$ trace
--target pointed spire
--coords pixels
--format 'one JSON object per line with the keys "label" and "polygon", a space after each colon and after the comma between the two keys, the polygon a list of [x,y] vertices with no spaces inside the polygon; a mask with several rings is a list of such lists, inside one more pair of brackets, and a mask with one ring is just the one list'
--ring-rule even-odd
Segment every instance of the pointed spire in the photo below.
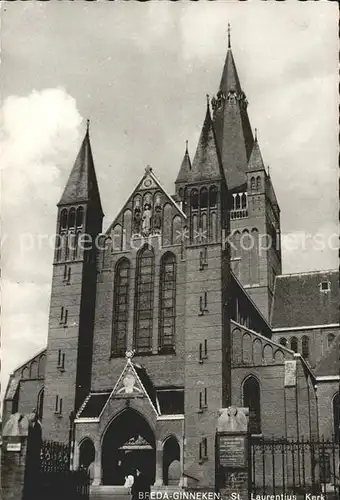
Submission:
{"label": "pointed spire", "polygon": [[251,155],[249,160],[248,169],[251,170],[265,170],[265,168],[262,156],[259,145],[257,140],[257,136],[256,136]]}
{"label": "pointed spire", "polygon": [[187,182],[192,166],[191,167],[191,162],[188,150],[188,140],[186,140],[186,147],[184,155],[180,169],[176,180],[175,183],[183,183]]}
{"label": "pointed spire", "polygon": [[247,100],[241,86],[233,55],[231,48],[230,35],[230,26],[228,26],[228,48],[222,74],[218,93],[213,103],[214,113],[213,119],[217,142],[220,153],[229,190],[241,186],[246,183],[246,173],[250,156],[253,146],[253,134],[251,129],[247,112]]}
{"label": "pointed spire", "polygon": [[217,146],[213,125],[210,112],[209,99],[207,99],[207,105],[206,114],[193,163],[189,178],[189,182],[194,182],[204,180],[211,180],[224,178],[224,175],[221,161]]}
{"label": "pointed spire", "polygon": [[72,170],[61,198],[57,206],[85,202],[91,202],[97,205],[103,215],[101,204],[98,185],[94,165],[89,134],[89,120],[87,120],[86,128],[86,132]]}

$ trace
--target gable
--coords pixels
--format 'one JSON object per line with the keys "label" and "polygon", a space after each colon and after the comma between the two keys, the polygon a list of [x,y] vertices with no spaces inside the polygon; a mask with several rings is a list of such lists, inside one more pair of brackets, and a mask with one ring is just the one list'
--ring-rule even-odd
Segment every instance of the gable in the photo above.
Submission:
{"label": "gable", "polygon": [[158,407],[156,396],[156,391],[151,380],[148,375],[145,368],[144,368],[139,365],[132,363],[131,358],[133,353],[127,351],[127,362],[118,380],[104,406],[103,407],[102,411],[104,411],[105,407],[110,399],[146,398],[150,404],[156,415],[160,414]]}
{"label": "gable", "polygon": [[112,253],[124,251],[139,248],[138,240],[145,242],[152,243],[154,237],[163,246],[181,245],[181,232],[186,220],[186,216],[180,207],[161,185],[151,169],[147,168],[145,174],[114,221],[107,230],[106,235],[105,252]]}

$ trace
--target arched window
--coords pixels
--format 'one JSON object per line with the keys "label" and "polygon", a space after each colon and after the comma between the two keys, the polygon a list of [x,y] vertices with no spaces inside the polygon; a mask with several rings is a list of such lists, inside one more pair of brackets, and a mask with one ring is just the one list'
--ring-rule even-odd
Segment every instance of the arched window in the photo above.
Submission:
{"label": "arched window", "polygon": [[303,358],[308,359],[309,355],[309,340],[308,336],[303,336],[302,339],[302,354]]}
{"label": "arched window", "polygon": [[68,216],[67,209],[63,209],[61,212],[60,221],[60,226],[61,230],[63,230],[67,228],[67,222]]}
{"label": "arched window", "polygon": [[334,396],[333,401],[333,416],[334,428],[335,442],[338,442],[340,438],[340,394],[338,393]]}
{"label": "arched window", "polygon": [[125,257],[116,264],[114,291],[114,303],[113,326],[113,330],[111,350],[111,354],[114,356],[124,356],[126,349],[126,341],[128,326],[129,286],[129,279],[130,263]]}
{"label": "arched window", "polygon": [[251,191],[255,191],[256,187],[256,182],[255,177],[252,177],[251,180]]}
{"label": "arched window", "polygon": [[76,225],[77,227],[81,227],[83,224],[84,215],[84,211],[83,207],[79,207],[77,208],[76,217]]}
{"label": "arched window", "polygon": [[198,191],[195,189],[194,188],[191,192],[191,207],[193,210],[197,210],[198,208]]}
{"label": "arched window", "polygon": [[37,404],[37,414],[40,421],[42,421],[43,415],[44,394],[44,389],[41,389],[38,395]]}
{"label": "arched window", "polygon": [[76,213],[75,208],[71,208],[69,212],[68,223],[69,228],[73,228],[75,225],[75,221]]}
{"label": "arched window", "polygon": [[298,352],[298,341],[296,337],[292,337],[290,340],[290,349],[296,353]]}
{"label": "arched window", "polygon": [[246,193],[242,193],[241,198],[242,199],[241,203],[241,207],[242,209],[246,209],[247,207],[247,197]]}
{"label": "arched window", "polygon": [[161,263],[160,276],[160,296],[159,319],[159,350],[162,352],[173,352],[175,345],[175,330],[176,308],[176,258],[172,253],[168,253],[163,256]]}
{"label": "arched window", "polygon": [[335,337],[335,335],[331,333],[329,334],[328,335],[327,340],[327,344],[328,348],[330,348],[334,341]]}
{"label": "arched window", "polygon": [[235,207],[237,210],[241,208],[241,198],[239,194],[236,194],[235,205]]}
{"label": "arched window", "polygon": [[261,178],[258,176],[256,179],[256,190],[259,191],[261,190]]}
{"label": "arched window", "polygon": [[153,300],[154,290],[154,253],[152,247],[146,245],[141,250],[138,256],[137,261],[135,296],[135,317],[134,340],[134,347],[139,354],[148,353],[152,351]]}
{"label": "arched window", "polygon": [[214,186],[212,186],[209,191],[209,206],[212,207],[216,207],[217,203],[217,188]]}
{"label": "arched window", "polygon": [[207,208],[208,206],[208,192],[206,188],[202,188],[200,191],[200,208],[203,209]]}
{"label": "arched window", "polygon": [[261,434],[261,401],[260,388],[258,380],[254,376],[250,376],[243,382],[243,406],[249,409],[249,430],[251,434]]}
{"label": "arched window", "polygon": [[283,337],[281,339],[280,337],[279,344],[283,346],[287,346],[287,339]]}

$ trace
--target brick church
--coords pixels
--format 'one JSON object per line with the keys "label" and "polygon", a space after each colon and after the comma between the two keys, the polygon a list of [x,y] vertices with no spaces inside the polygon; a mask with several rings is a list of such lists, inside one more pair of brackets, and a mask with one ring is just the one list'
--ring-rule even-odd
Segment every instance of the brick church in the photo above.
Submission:
{"label": "brick church", "polygon": [[208,98],[201,132],[194,157],[190,158],[187,148],[175,177],[174,194],[169,194],[159,182],[156,171],[149,167],[136,180],[136,187],[106,232],[102,233],[103,213],[88,128],[63,193],[57,206],[57,234],[54,258],[47,347],[11,374],[4,401],[3,421],[15,412],[28,413],[35,407],[42,422],[44,438],[67,443],[71,435],[74,440],[74,467],[91,467],[93,485],[123,485],[125,475],[134,468],[140,468],[155,485],[183,485],[192,480],[202,487],[215,486],[215,435],[219,410],[231,405],[249,408],[249,430],[251,434],[267,437],[331,436],[339,432],[339,277],[337,271],[320,271],[283,275],[280,240],[280,209],[270,175],[264,164],[259,143],[251,128],[247,110],[247,99],[238,75],[229,39],[228,48],[218,91],[212,99]]}

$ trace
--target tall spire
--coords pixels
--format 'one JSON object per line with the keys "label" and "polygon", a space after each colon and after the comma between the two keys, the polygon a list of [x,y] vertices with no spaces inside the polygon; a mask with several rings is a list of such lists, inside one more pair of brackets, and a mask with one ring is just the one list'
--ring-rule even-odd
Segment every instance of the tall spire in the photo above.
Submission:
{"label": "tall spire", "polygon": [[245,174],[252,149],[254,140],[247,112],[247,100],[241,86],[233,55],[231,48],[230,35],[230,25],[228,25],[228,48],[224,65],[218,93],[212,102],[214,112],[213,117],[214,128],[216,132],[216,137],[229,190],[245,184],[246,180]]}
{"label": "tall spire", "polygon": [[191,162],[188,150],[188,142],[186,139],[186,147],[184,155],[182,162],[175,184],[179,183],[183,183],[187,182],[189,174],[191,170]]}
{"label": "tall spire", "polygon": [[90,202],[94,204],[102,211],[98,185],[94,165],[89,134],[89,120],[87,120],[85,135],[73,167],[62,196],[57,206],[85,202]]}
{"label": "tall spire", "polygon": [[207,94],[207,105],[206,114],[198,144],[189,177],[189,182],[194,182],[204,180],[212,180],[224,178],[224,175],[220,157],[217,146],[215,134],[211,117],[210,110],[209,97]]}

